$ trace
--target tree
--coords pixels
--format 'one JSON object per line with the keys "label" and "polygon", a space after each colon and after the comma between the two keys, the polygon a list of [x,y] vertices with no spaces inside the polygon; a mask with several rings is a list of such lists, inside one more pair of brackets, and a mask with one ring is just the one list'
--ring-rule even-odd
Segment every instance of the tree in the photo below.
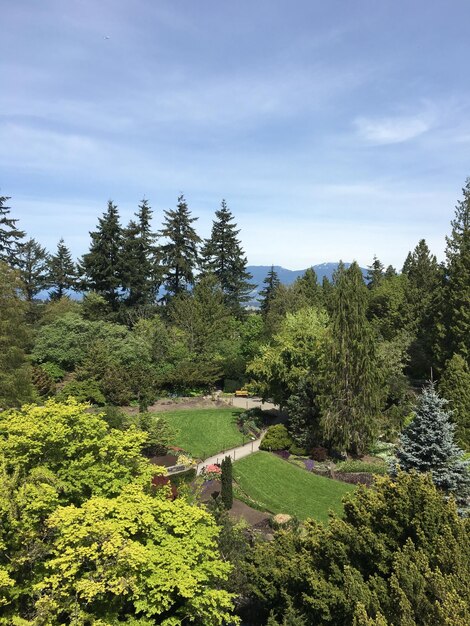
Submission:
{"label": "tree", "polygon": [[376,431],[380,400],[380,384],[375,342],[372,331],[366,317],[367,301],[368,295],[361,271],[357,263],[353,263],[346,271],[342,266],[336,276],[332,305],[330,335],[324,363],[322,400],[323,410],[323,428],[326,437],[333,446],[348,450],[356,454],[363,454],[372,441]]}
{"label": "tree", "polygon": [[442,397],[449,401],[449,406],[452,411],[452,419],[456,426],[456,436],[462,446],[468,450],[470,449],[470,369],[463,357],[458,354],[454,354],[452,358],[447,362],[439,382],[439,392]]}
{"label": "tree", "polygon": [[17,259],[17,263],[26,298],[30,303],[39,292],[49,287],[49,256],[45,248],[32,238],[20,245]]}
{"label": "tree", "polygon": [[49,283],[54,289],[50,294],[51,299],[57,300],[62,298],[67,290],[73,289],[77,289],[77,270],[70,251],[65,244],[64,240],[62,237],[58,244],[56,254],[50,257],[49,266]]}
{"label": "tree", "polygon": [[148,204],[147,200],[143,198],[136,216],[137,220],[131,220],[123,233],[123,249],[122,253],[123,275],[123,286],[128,293],[126,301],[129,306],[140,306],[154,303],[160,280],[158,264],[156,241],[156,234],[152,232],[151,227],[152,210]]}
{"label": "tree", "polygon": [[374,255],[373,261],[372,265],[368,267],[368,271],[366,277],[367,285],[370,289],[374,289],[380,285],[384,277],[384,266],[376,256]]}
{"label": "tree", "polygon": [[30,376],[30,369],[26,361],[25,350],[29,338],[25,321],[26,308],[25,303],[20,297],[22,285],[16,272],[0,261],[0,409],[17,406],[31,399],[32,390]]}
{"label": "tree", "polygon": [[19,219],[14,219],[9,216],[11,208],[6,206],[6,204],[10,197],[0,196],[0,261],[11,266],[16,266],[18,259],[17,257],[21,241],[26,234],[15,226]]}
{"label": "tree", "polygon": [[320,427],[320,411],[318,393],[312,381],[307,376],[300,379],[295,390],[286,402],[286,409],[289,416],[289,427],[290,433],[295,443],[306,450],[311,447],[321,439],[322,435]]}
{"label": "tree", "polygon": [[191,224],[198,219],[192,217],[183,195],[179,196],[176,210],[169,210],[164,212],[165,216],[163,227],[160,234],[167,239],[167,243],[161,246],[163,270],[163,284],[166,291],[166,301],[185,290],[194,283],[194,272],[197,266],[198,256],[198,244],[202,241]]}
{"label": "tree", "polygon": [[302,307],[309,306],[319,306],[321,302],[321,288],[318,282],[317,276],[313,267],[307,269],[303,276],[298,277],[292,286],[293,291],[297,292],[302,302]]}
{"label": "tree", "polygon": [[232,483],[233,479],[232,472],[232,462],[230,456],[225,456],[221,464],[221,492],[220,496],[226,510],[230,510],[233,505],[233,487]]}
{"label": "tree", "polygon": [[268,313],[271,303],[275,293],[279,286],[281,284],[277,273],[274,269],[274,266],[271,266],[271,268],[264,280],[263,283],[265,286],[260,292],[261,299],[259,300],[262,313],[265,315]]}
{"label": "tree", "polygon": [[85,286],[95,291],[104,297],[111,306],[113,310],[117,309],[120,295],[119,291],[122,286],[122,277],[123,273],[122,262],[122,243],[123,237],[119,219],[118,207],[110,200],[107,210],[99,220],[97,230],[90,233],[91,239],[90,251],[83,256],[82,264],[85,277]]}
{"label": "tree", "polygon": [[452,494],[460,501],[465,501],[470,489],[470,483],[469,462],[462,460],[463,452],[454,441],[455,426],[451,421],[451,412],[444,410],[448,402],[439,396],[432,382],[424,388],[412,421],[402,432],[400,440],[400,445],[397,451],[397,458],[400,469],[407,471],[430,472],[434,483],[440,489],[447,493]]}
{"label": "tree", "polygon": [[201,266],[204,273],[212,273],[217,277],[224,295],[226,304],[236,315],[240,317],[242,305],[249,301],[249,295],[255,286],[249,282],[252,278],[251,274],[246,271],[247,259],[241,246],[241,242],[237,237],[240,231],[233,222],[234,217],[228,208],[226,202],[222,199],[221,208],[215,214],[210,238],[205,240],[201,253]]}
{"label": "tree", "polygon": [[470,618],[470,600],[468,589],[470,543],[467,523],[459,517],[455,504],[445,500],[427,475],[400,473],[396,479],[378,478],[372,488],[357,489],[344,500],[344,513],[340,518],[333,515],[327,528],[310,519],[300,531],[279,532],[272,542],[260,542],[250,554],[247,577],[250,582],[251,618],[248,623],[264,625],[271,610],[280,624],[282,620],[292,606],[307,623],[322,626],[415,626],[466,625]]}
{"label": "tree", "polygon": [[447,247],[446,251],[448,278],[445,290],[445,301],[447,305],[447,329],[446,346],[449,357],[453,354],[458,353],[470,363],[470,309],[469,305],[470,299],[470,179],[469,177],[463,190],[463,199],[459,201],[455,209],[455,216],[452,222],[452,233],[447,239]]}

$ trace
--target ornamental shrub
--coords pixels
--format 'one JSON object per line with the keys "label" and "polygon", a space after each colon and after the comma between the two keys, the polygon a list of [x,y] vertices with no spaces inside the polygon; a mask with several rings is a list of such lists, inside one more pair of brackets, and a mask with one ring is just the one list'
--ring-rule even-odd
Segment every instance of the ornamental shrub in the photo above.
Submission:
{"label": "ornamental shrub", "polygon": [[322,462],[326,461],[328,456],[328,452],[326,448],[320,446],[313,448],[311,451],[311,456],[314,460],[318,462]]}
{"label": "ornamental shrub", "polygon": [[230,456],[226,456],[223,460],[221,464],[221,498],[224,506],[226,510],[230,510],[233,505],[233,487],[232,462]]}
{"label": "ornamental shrub", "polygon": [[299,456],[307,456],[307,452],[305,448],[299,446],[294,443],[290,448],[290,452],[292,455]]}
{"label": "ornamental shrub", "polygon": [[260,449],[270,451],[285,450],[289,449],[293,442],[285,426],[279,423],[278,425],[270,426],[267,431],[260,445]]}

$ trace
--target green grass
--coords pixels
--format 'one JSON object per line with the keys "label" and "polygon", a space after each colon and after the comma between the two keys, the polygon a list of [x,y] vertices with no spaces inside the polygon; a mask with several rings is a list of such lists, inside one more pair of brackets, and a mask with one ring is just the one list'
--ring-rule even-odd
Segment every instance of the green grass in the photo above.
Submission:
{"label": "green grass", "polygon": [[224,409],[218,408],[216,409],[184,410],[164,412],[164,417],[177,432],[174,443],[188,452],[195,458],[203,459],[233,447],[241,445],[250,439],[242,436],[237,426],[237,416],[241,411],[231,408]]}
{"label": "green grass", "polygon": [[234,478],[243,492],[266,510],[272,513],[286,513],[298,517],[301,521],[310,517],[322,522],[328,522],[328,513],[330,509],[341,515],[342,509],[341,499],[345,494],[354,490],[354,486],[313,474],[293,465],[274,455],[267,452],[258,452],[234,463],[233,470]]}

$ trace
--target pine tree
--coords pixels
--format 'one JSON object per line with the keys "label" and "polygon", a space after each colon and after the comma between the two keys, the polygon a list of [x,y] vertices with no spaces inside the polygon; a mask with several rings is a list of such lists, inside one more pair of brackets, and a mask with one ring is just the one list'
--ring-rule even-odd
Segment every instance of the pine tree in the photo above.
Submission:
{"label": "pine tree", "polygon": [[447,244],[446,255],[447,259],[448,281],[446,286],[444,299],[447,304],[447,348],[449,356],[455,353],[461,354],[470,364],[470,216],[470,179],[469,177],[463,190],[463,199],[459,201],[455,209],[455,216],[452,222],[452,231],[451,236],[447,238]]}
{"label": "pine tree", "polygon": [[90,251],[84,255],[82,263],[85,276],[85,285],[88,290],[94,290],[105,298],[114,310],[117,309],[120,295],[119,291],[123,284],[122,276],[123,272],[122,263],[122,229],[120,225],[118,209],[110,199],[107,210],[99,220],[97,230],[90,233],[91,239]]}
{"label": "pine tree", "polygon": [[359,266],[354,262],[346,271],[342,264],[335,276],[335,284],[331,306],[331,336],[325,359],[323,378],[323,426],[325,435],[332,445],[341,449],[346,449],[356,454],[363,454],[375,435],[379,410],[380,396],[378,362],[373,334],[366,317],[368,293]]}
{"label": "pine tree", "polygon": [[223,503],[226,510],[230,510],[233,505],[233,483],[232,462],[230,456],[226,456],[222,461],[221,466],[222,473],[221,474],[221,498]]}
{"label": "pine tree", "polygon": [[192,218],[183,194],[178,198],[177,209],[165,211],[165,220],[160,234],[169,241],[161,247],[163,271],[163,282],[166,292],[165,301],[185,290],[194,283],[194,272],[197,266],[198,258],[198,244],[202,241],[191,224],[199,218]]}
{"label": "pine tree", "polygon": [[307,269],[303,275],[297,278],[292,287],[294,291],[300,298],[301,306],[317,306],[321,300],[321,288],[318,282],[317,276],[313,267]]}
{"label": "pine tree", "polygon": [[8,264],[13,267],[17,265],[20,242],[26,234],[15,226],[19,219],[8,217],[11,209],[4,204],[10,199],[10,197],[0,196],[0,261]]}
{"label": "pine tree", "polygon": [[451,411],[445,411],[447,401],[439,396],[432,382],[423,391],[412,421],[403,431],[401,435],[400,445],[397,451],[398,466],[405,471],[430,472],[436,487],[455,496],[458,501],[462,501],[467,498],[470,485],[469,462],[462,460],[463,452],[454,441],[455,426],[451,421]]}
{"label": "pine tree", "polygon": [[0,261],[0,410],[17,406],[32,399],[32,392],[30,372],[25,355],[25,350],[28,340],[27,326],[25,322],[26,304],[20,296],[22,286],[17,273],[4,263]]}
{"label": "pine tree", "polygon": [[75,289],[77,286],[77,270],[70,251],[65,244],[64,240],[62,237],[57,246],[57,250],[56,254],[50,257],[49,266],[49,285],[54,288],[50,295],[50,299],[58,300],[62,298],[67,290]]}
{"label": "pine tree", "polygon": [[456,435],[459,442],[465,449],[470,450],[470,368],[460,354],[454,354],[452,358],[447,362],[439,384],[439,391],[441,396],[449,401],[449,406],[452,411],[452,419],[456,426]]}
{"label": "pine tree", "polygon": [[260,304],[260,308],[263,315],[266,316],[269,311],[269,309],[276,291],[281,284],[277,273],[274,269],[274,266],[271,266],[271,268],[264,280],[263,283],[266,286],[258,293],[262,297],[259,300]]}
{"label": "pine tree", "polygon": [[21,279],[26,297],[27,301],[31,301],[40,291],[49,288],[49,256],[45,248],[31,238],[20,246],[17,261]]}
{"label": "pine tree", "polygon": [[384,266],[378,258],[374,255],[373,261],[372,265],[368,267],[367,277],[366,275],[367,286],[371,289],[377,288],[382,283],[384,276]]}
{"label": "pine tree", "polygon": [[226,304],[236,315],[240,315],[242,306],[249,301],[250,293],[255,286],[249,282],[252,278],[251,274],[246,271],[247,259],[241,246],[241,242],[237,237],[240,231],[233,222],[234,217],[228,208],[225,200],[222,200],[221,208],[216,211],[210,239],[206,239],[201,252],[201,266],[204,273],[212,273],[217,277],[225,297]]}
{"label": "pine tree", "polygon": [[136,214],[136,220],[131,220],[123,233],[123,250],[122,254],[123,276],[123,285],[128,293],[126,301],[129,306],[136,306],[154,303],[159,284],[159,278],[156,242],[156,234],[152,232],[151,227],[152,210],[148,204],[147,200],[143,199]]}

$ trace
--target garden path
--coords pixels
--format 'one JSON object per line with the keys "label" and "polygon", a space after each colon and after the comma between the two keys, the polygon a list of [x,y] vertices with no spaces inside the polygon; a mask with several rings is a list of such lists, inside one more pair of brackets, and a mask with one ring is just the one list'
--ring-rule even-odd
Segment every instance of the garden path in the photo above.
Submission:
{"label": "garden path", "polygon": [[235,461],[245,457],[259,450],[260,444],[266,431],[263,431],[258,439],[255,439],[248,443],[219,453],[210,457],[199,463],[196,467],[197,475],[199,475],[206,466],[213,464],[219,464],[226,456],[230,456],[234,462]]}

